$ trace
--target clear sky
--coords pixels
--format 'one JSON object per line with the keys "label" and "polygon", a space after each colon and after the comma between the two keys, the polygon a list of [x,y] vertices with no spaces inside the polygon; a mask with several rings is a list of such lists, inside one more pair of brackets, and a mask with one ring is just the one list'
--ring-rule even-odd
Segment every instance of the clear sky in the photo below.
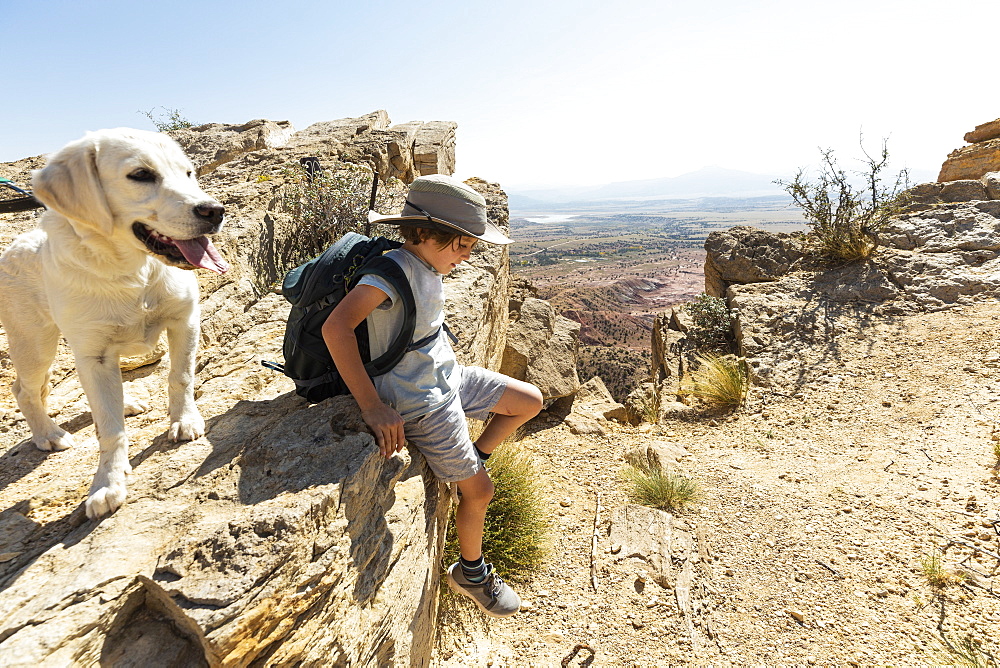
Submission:
{"label": "clear sky", "polygon": [[193,122],[241,123],[256,118],[291,121],[294,127],[386,109],[393,121],[450,120],[458,122],[458,174],[496,181],[509,188],[608,182],[674,176],[712,165],[786,177],[818,159],[817,147],[831,147],[851,167],[861,133],[873,151],[886,136],[896,165],[933,177],[948,153],[963,144],[963,133],[1000,116],[1000,87],[995,82],[1000,3],[981,0],[756,0],[491,0],[241,1],[0,0],[0,115],[0,162],[49,152],[89,130],[119,126],[154,128],[138,111],[176,109]]}

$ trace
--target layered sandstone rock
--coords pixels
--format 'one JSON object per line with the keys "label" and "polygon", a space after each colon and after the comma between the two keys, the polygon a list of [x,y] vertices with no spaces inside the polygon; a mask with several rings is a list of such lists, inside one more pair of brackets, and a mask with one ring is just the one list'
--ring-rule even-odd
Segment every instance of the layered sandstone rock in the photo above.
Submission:
{"label": "layered sandstone rock", "polygon": [[672,394],[676,394],[676,386],[687,370],[687,359],[683,352],[686,339],[686,330],[681,318],[677,309],[672,308],[670,312],[658,313],[654,320],[651,341],[651,354],[652,378],[659,385],[666,381],[670,382],[673,387]]}
{"label": "layered sandstone rock", "polygon": [[[202,346],[198,357],[197,401],[207,424],[207,436],[185,444],[166,442],[166,362],[125,371],[128,392],[149,401],[151,410],[128,419],[132,472],[127,503],[102,522],[88,522],[80,507],[98,457],[93,425],[67,349],[61,347],[54,369],[50,405],[80,445],[75,450],[46,454],[34,449],[9,392],[0,393],[0,551],[0,663],[6,666],[123,665],[427,665],[434,633],[448,495],[415,450],[382,460],[351,399],[341,397],[312,406],[294,395],[290,380],[259,365],[261,359],[279,360],[287,303],[267,288],[279,274],[273,253],[301,240],[281,206],[285,170],[303,157],[319,157],[326,170],[358,170],[346,160],[390,165],[394,150],[402,157],[395,175],[412,179],[417,163],[407,133],[390,130],[384,111],[366,117],[316,125],[278,141],[284,125],[259,120],[240,126],[203,126],[191,129],[190,141],[202,147],[203,188],[227,206],[227,225],[217,245],[234,267],[226,276],[202,276]],[[460,341],[459,360],[499,369],[507,336],[510,283],[507,255],[502,247],[487,247],[446,279],[447,312]],[[469,183],[487,197],[492,223],[507,228],[506,197],[497,185],[475,180]],[[34,226],[33,217],[0,216],[12,233]],[[0,354],[0,384],[9,388],[14,373],[6,356]]]}
{"label": "layered sandstone rock", "polygon": [[971,145],[958,148],[950,153],[942,166],[937,181],[944,182],[966,179],[978,179],[990,172],[1000,171],[1000,118],[978,126],[963,137]]}
{"label": "layered sandstone rock", "polygon": [[286,145],[294,129],[288,121],[275,122],[262,119],[257,119],[241,125],[209,124],[171,131],[169,134],[178,141],[195,164],[200,177],[220,166],[252,151],[278,148]]}
{"label": "layered sandstone rock", "polygon": [[580,324],[559,315],[547,301],[529,297],[517,305],[517,309],[511,309],[512,322],[509,329],[501,369],[506,375],[532,383],[540,389],[547,405],[554,400],[574,394],[580,387],[576,366],[579,338]]}
{"label": "layered sandstone rock", "polygon": [[977,126],[974,130],[967,133],[964,136],[965,141],[969,143],[974,143],[986,141],[993,139],[1000,138],[1000,119],[997,119]]}
{"label": "layered sandstone rock", "polygon": [[705,243],[707,253],[705,265],[705,292],[711,296],[722,297],[728,285],[776,280],[790,271],[804,254],[804,236],[800,233],[770,233],[748,226],[737,226],[724,231],[711,232]]}
{"label": "layered sandstone rock", "polygon": [[[870,260],[809,272],[794,272],[774,280],[750,283],[733,282],[724,293],[729,306],[737,312],[736,335],[741,354],[749,359],[759,385],[794,387],[809,375],[802,364],[804,348],[827,345],[834,356],[838,337],[863,326],[866,318],[949,308],[975,300],[1000,296],[1000,201],[978,199],[979,189],[965,189],[971,200],[922,206],[894,220],[880,235],[881,245]],[[707,263],[719,263],[715,248],[724,249],[724,259],[730,257],[725,244],[705,245],[710,248]],[[769,260],[768,266],[790,266],[799,255],[796,250],[783,260]],[[758,244],[775,250],[783,244],[776,235],[772,242]]]}

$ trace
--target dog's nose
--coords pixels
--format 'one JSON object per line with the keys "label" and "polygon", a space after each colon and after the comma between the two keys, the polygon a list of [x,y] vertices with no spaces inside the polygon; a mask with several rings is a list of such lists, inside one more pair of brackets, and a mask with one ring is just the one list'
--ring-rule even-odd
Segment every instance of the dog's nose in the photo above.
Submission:
{"label": "dog's nose", "polygon": [[221,225],[225,209],[221,204],[213,202],[211,203],[202,203],[194,208],[195,215],[209,223],[214,227]]}

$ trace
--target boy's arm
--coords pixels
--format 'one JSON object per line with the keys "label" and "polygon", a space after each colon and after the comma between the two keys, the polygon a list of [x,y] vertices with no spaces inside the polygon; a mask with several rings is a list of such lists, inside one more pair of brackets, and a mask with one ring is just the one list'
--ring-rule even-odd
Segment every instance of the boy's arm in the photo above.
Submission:
{"label": "boy's arm", "polygon": [[369,285],[358,285],[349,291],[329,315],[322,328],[323,338],[342,378],[361,409],[363,419],[371,429],[378,443],[382,455],[388,458],[405,446],[404,422],[395,410],[381,401],[370,378],[365,370],[354,329],[376,308],[387,298],[386,292]]}

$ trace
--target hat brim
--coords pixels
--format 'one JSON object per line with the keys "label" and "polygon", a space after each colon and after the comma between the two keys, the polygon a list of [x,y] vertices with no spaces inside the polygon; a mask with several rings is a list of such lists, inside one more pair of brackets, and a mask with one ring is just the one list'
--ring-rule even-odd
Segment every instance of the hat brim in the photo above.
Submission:
{"label": "hat brim", "polygon": [[485,228],[482,234],[474,234],[456,224],[440,219],[421,215],[413,216],[391,215],[382,215],[371,209],[368,213],[368,223],[405,225],[418,227],[423,224],[433,223],[453,230],[464,236],[470,236],[491,244],[503,245],[512,244],[513,240],[504,235],[501,230],[491,223],[485,223]]}

